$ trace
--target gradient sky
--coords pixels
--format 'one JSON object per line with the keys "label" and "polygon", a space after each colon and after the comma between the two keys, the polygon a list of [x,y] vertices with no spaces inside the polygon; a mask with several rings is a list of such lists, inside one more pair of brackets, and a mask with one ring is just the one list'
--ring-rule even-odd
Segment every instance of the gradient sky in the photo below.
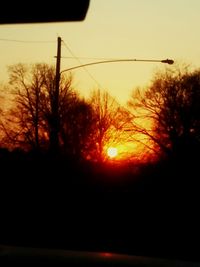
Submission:
{"label": "gradient sky", "polygon": [[[7,77],[7,66],[16,63],[37,63],[42,62],[55,64],[55,58],[57,46],[57,38],[59,35],[76,57],[106,58],[164,59],[169,58],[191,64],[195,67],[200,67],[200,0],[195,0],[90,0],[90,6],[85,20],[81,22],[73,22],[42,24],[0,25],[0,49],[1,53],[0,68],[0,81],[6,81]],[[83,95],[88,96],[90,90],[98,87],[106,89],[122,104],[126,102],[130,96],[132,90],[137,86],[143,86],[149,84],[155,70],[164,68],[164,64],[158,63],[136,62],[130,63],[119,63],[105,64],[87,67],[88,72],[83,69],[73,71],[75,78],[75,86]],[[61,62],[61,70],[81,64],[75,59],[63,58]],[[62,48],[62,56],[67,57],[72,56],[67,48],[63,43]],[[84,59],[80,59],[81,63],[85,63],[96,61],[95,59],[88,60]],[[2,39],[18,40],[27,42],[2,41]]]}

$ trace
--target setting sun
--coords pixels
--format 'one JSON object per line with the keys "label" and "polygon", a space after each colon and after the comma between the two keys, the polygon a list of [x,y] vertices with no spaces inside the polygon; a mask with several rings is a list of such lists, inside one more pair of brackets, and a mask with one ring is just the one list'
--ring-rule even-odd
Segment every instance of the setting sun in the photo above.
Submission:
{"label": "setting sun", "polygon": [[107,150],[107,155],[111,158],[113,158],[117,156],[118,155],[118,151],[117,148],[111,147],[110,146]]}

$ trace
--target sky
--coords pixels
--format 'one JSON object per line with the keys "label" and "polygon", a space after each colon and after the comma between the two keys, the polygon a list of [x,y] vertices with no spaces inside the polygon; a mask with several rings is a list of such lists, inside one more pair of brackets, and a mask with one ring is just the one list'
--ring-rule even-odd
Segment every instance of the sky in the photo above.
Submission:
{"label": "sky", "polygon": [[[6,82],[8,78],[7,73],[7,66],[18,63],[46,63],[55,65],[56,61],[57,37],[59,36],[63,39],[62,48],[61,70],[67,69],[71,67],[86,63],[98,61],[101,59],[151,59],[160,60],[168,58],[175,60],[175,62],[184,62],[198,68],[200,67],[200,0],[194,0],[90,0],[90,5],[85,20],[80,22],[49,23],[39,24],[32,24],[0,25],[0,51],[1,56],[0,65],[0,81]],[[138,62],[128,62],[124,63],[113,63],[91,66],[86,69],[80,68],[73,71],[74,79],[74,87],[78,89],[82,95],[88,97],[92,89],[98,88],[106,90],[122,104],[125,104],[129,98],[133,89],[139,86],[143,87],[149,84],[156,70],[163,70],[165,64],[160,63]],[[67,58],[75,56],[77,58]]]}

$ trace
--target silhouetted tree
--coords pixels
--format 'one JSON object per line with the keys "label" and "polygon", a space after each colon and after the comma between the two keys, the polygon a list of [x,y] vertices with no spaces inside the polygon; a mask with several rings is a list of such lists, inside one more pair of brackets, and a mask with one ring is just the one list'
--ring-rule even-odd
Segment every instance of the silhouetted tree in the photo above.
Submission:
{"label": "silhouetted tree", "polygon": [[146,89],[137,89],[133,94],[129,104],[133,111],[134,117],[133,129],[138,132],[148,137],[150,148],[165,154],[167,156],[179,158],[188,158],[199,152],[200,130],[200,70],[189,72],[185,69],[179,70],[181,69],[167,69],[163,72],[157,73],[154,78],[151,85]]}
{"label": "silhouetted tree", "polygon": [[41,95],[41,103],[42,103],[41,107],[43,119],[43,127],[47,135],[47,138],[49,142],[49,149],[53,152],[57,152],[52,150],[54,146],[55,130],[55,126],[58,131],[58,140],[60,145],[60,136],[64,121],[63,119],[70,106],[74,104],[74,98],[77,94],[74,89],[72,85],[73,81],[73,78],[70,73],[68,76],[63,76],[60,78],[59,91],[58,104],[57,102],[58,108],[58,114],[54,114],[56,109],[54,108],[56,99],[55,84],[55,69],[45,64],[44,83],[45,88]]}
{"label": "silhouetted tree", "polygon": [[[67,76],[62,75],[60,79],[59,93],[58,106],[58,115],[57,122],[59,131],[58,135],[60,147],[63,153],[78,158],[83,156],[83,151],[85,150],[86,144],[85,142],[89,135],[91,122],[91,113],[92,113],[90,105],[83,99],[79,96],[78,92],[74,90],[73,85],[73,78],[70,74]],[[54,109],[53,107],[55,99],[55,88],[52,82],[55,78],[55,73],[54,69],[47,69],[45,79],[46,91],[42,95],[42,110],[44,118],[47,123],[47,130],[50,142],[50,148],[51,146],[51,141],[54,130],[54,114]]]}
{"label": "silhouetted tree", "polygon": [[[15,105],[10,109],[9,113],[9,117],[7,123],[4,128],[11,142],[30,147],[37,150],[40,148],[40,139],[43,131],[41,125],[42,118],[41,109],[41,98],[42,90],[44,90],[44,72],[43,65],[39,64],[32,66],[31,71],[28,66],[22,64],[18,64],[8,67],[10,81],[9,79],[10,88],[14,97],[14,101]],[[7,127],[9,122],[11,127]]]}
{"label": "silhouetted tree", "polygon": [[80,159],[87,156],[88,152],[90,149],[89,143],[93,132],[93,112],[91,106],[85,100],[80,98],[76,92],[71,97],[65,104],[66,107],[62,109],[61,122],[62,127],[61,128],[60,134],[62,146],[64,153],[72,154],[76,158]]}
{"label": "silhouetted tree", "polygon": [[[55,123],[54,105],[55,99],[55,69],[47,64],[36,64],[32,66],[18,64],[13,66],[9,67],[10,83],[10,89],[13,95],[13,104],[9,111],[6,123],[2,124],[2,126],[11,144],[15,146],[18,145],[23,148],[38,150],[41,148],[51,148],[52,139]],[[91,106],[83,99],[81,99],[77,92],[72,87],[73,79],[71,75],[66,76],[62,75],[60,81],[58,105],[58,110],[57,123],[59,131],[58,135],[60,148],[64,154],[72,155],[77,158],[84,154],[86,150],[86,145],[91,133],[93,112]]]}
{"label": "silhouetted tree", "polygon": [[5,139],[5,134],[3,125],[3,121],[5,116],[6,108],[6,102],[7,104],[6,98],[7,92],[6,88],[2,83],[0,86],[1,87],[0,90],[0,148],[5,147],[5,145],[6,145],[4,141]]}
{"label": "silhouetted tree", "polygon": [[125,109],[118,104],[117,101],[106,92],[99,90],[94,91],[91,97],[90,102],[92,107],[93,113],[93,136],[90,141],[93,141],[93,151],[96,152],[92,155],[98,160],[103,160],[104,148],[106,144],[111,143],[109,144],[115,143],[121,141],[120,137],[123,133],[124,129],[130,120],[130,113]]}

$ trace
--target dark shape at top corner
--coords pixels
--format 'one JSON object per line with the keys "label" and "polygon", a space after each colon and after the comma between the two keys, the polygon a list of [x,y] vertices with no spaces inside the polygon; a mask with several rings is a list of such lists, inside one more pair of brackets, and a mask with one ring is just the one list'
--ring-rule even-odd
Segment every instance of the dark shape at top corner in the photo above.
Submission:
{"label": "dark shape at top corner", "polygon": [[81,21],[85,19],[89,6],[90,0],[68,0],[59,2],[57,1],[42,1],[38,0],[30,1],[26,4],[22,1],[13,1],[11,4],[9,1],[5,1],[3,6],[5,11],[1,12],[0,20],[0,24],[10,24],[33,23],[39,23],[58,22],[77,21]]}

